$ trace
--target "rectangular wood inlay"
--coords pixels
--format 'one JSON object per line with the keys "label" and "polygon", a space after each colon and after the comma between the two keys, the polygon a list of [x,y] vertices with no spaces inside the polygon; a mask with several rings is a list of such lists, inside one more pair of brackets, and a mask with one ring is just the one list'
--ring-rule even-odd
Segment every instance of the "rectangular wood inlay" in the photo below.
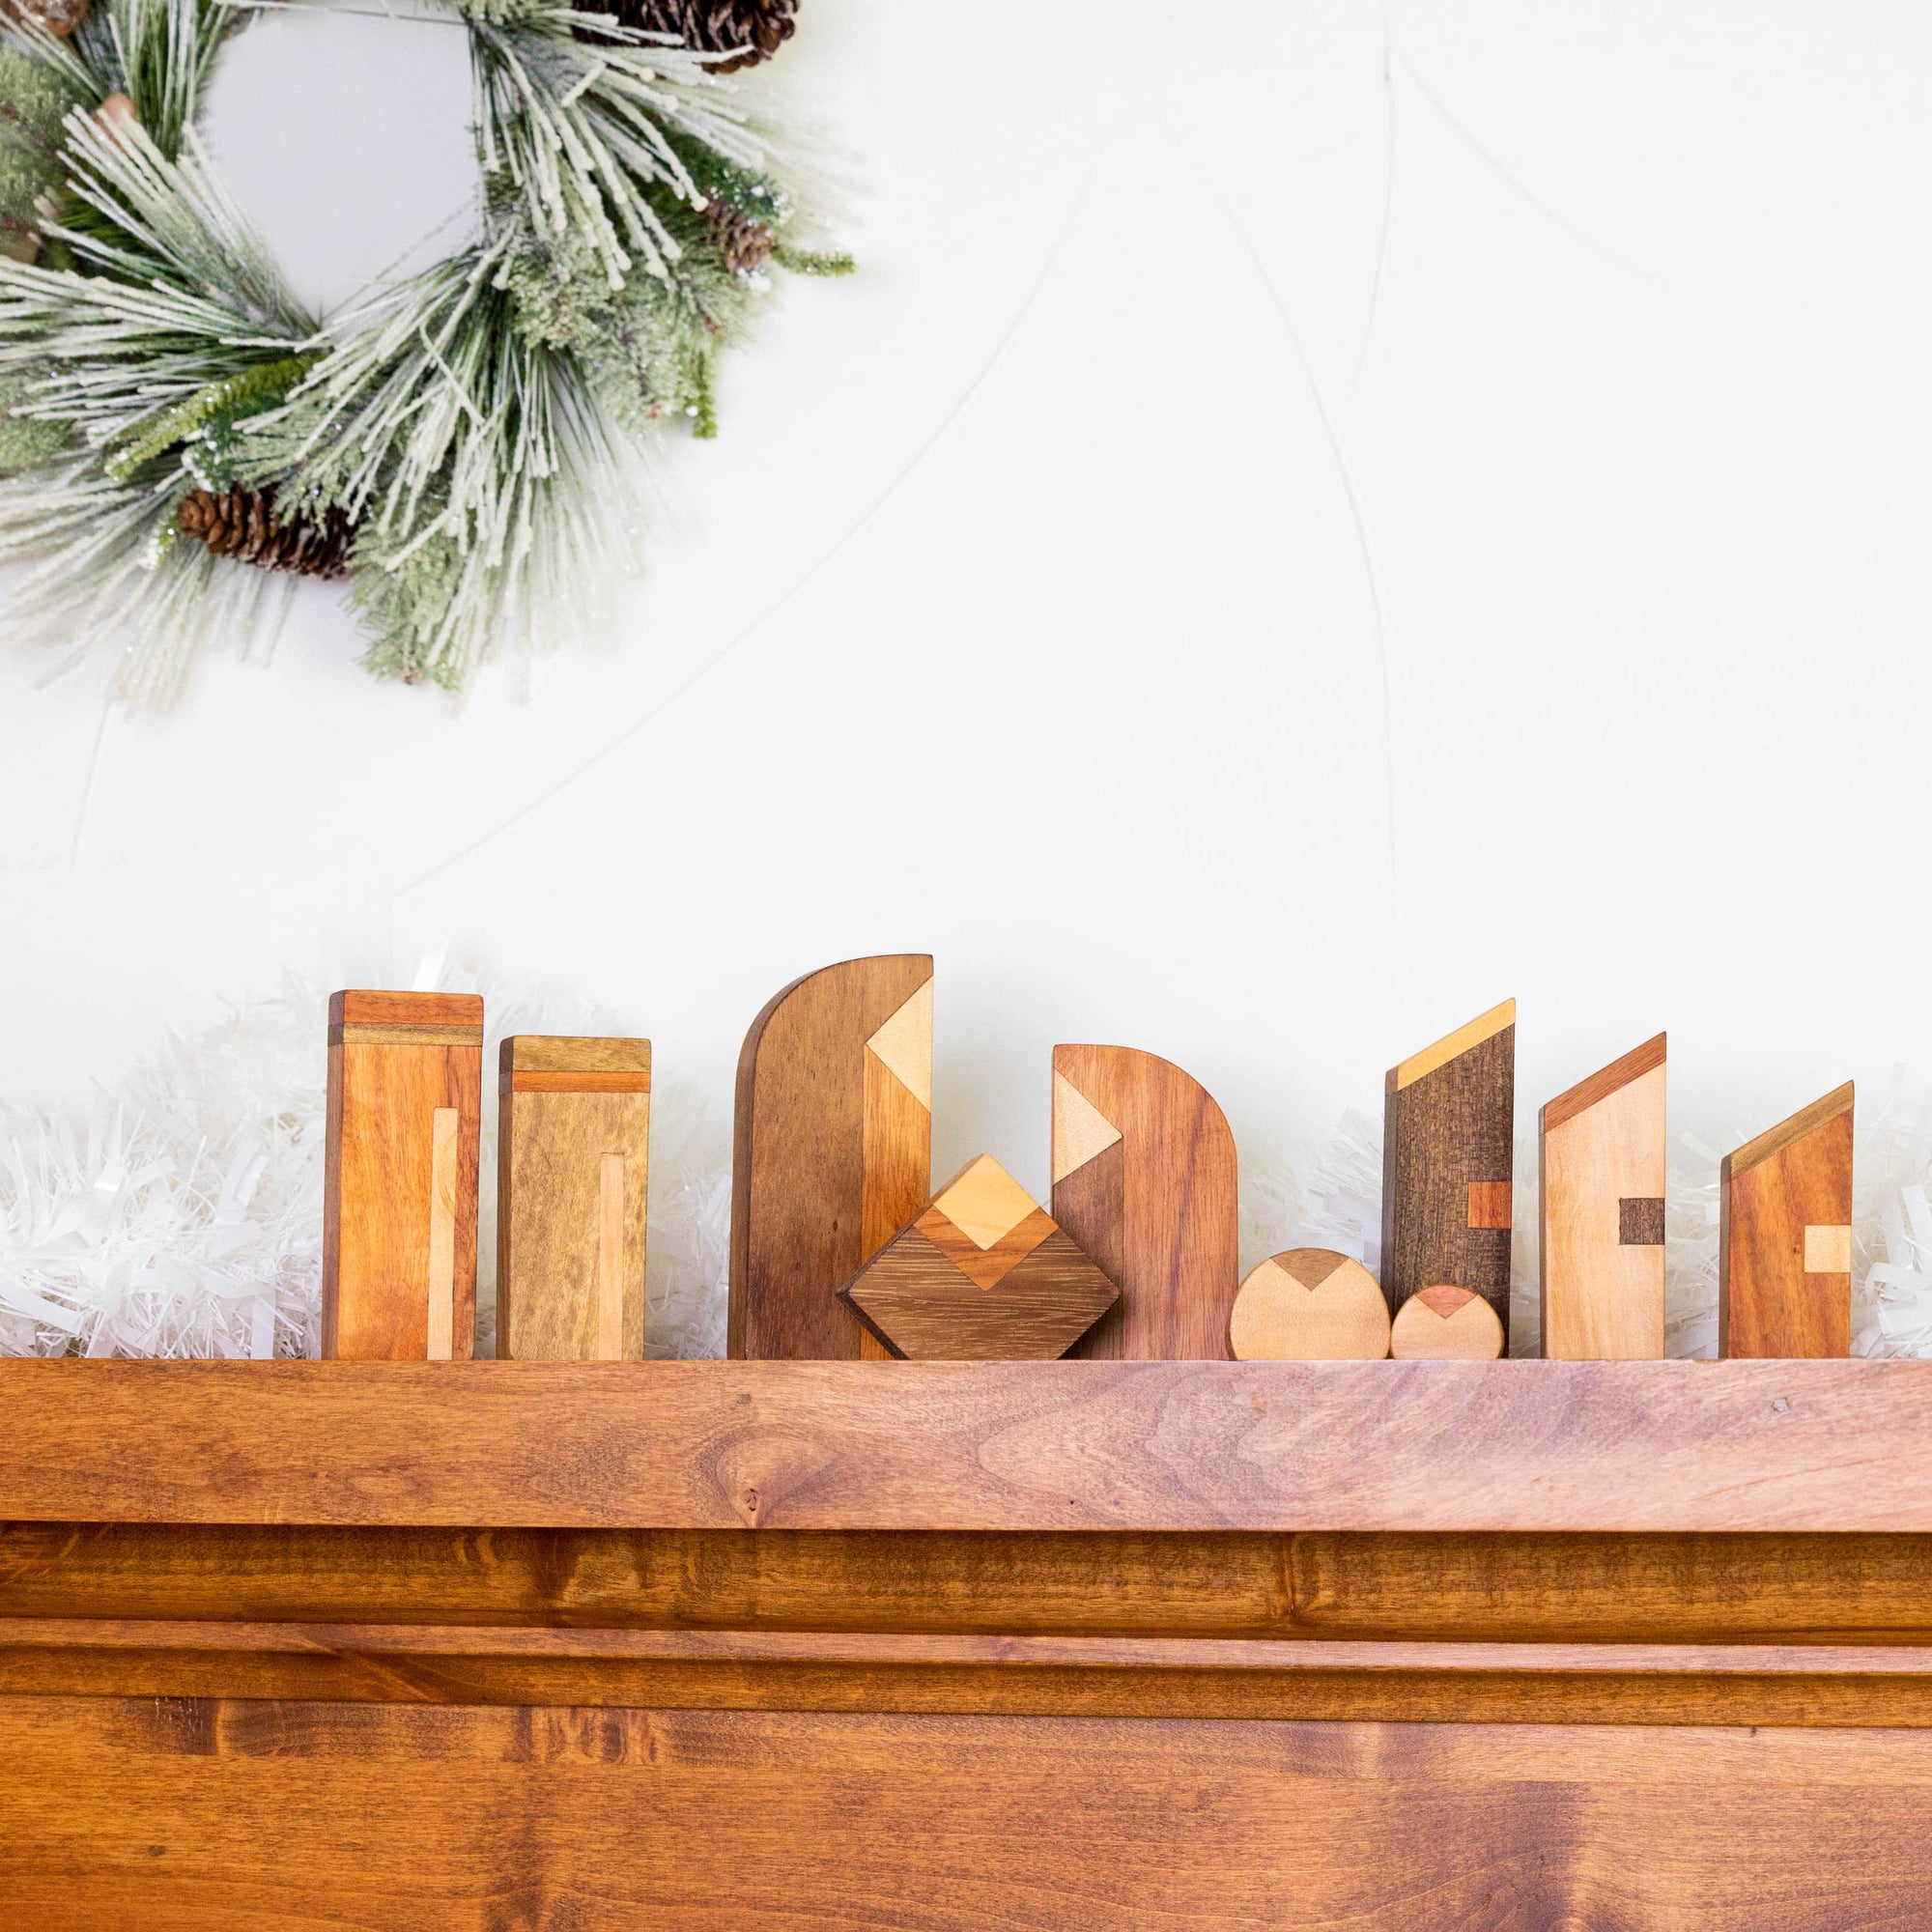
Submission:
{"label": "rectangular wood inlay", "polygon": [[1665,1240],[1664,1224],[1665,1204],[1663,1198],[1644,1197],[1626,1197],[1619,1200],[1619,1243],[1625,1246],[1662,1246]]}
{"label": "rectangular wood inlay", "polygon": [[1852,1265],[1852,1229],[1847,1225],[1807,1225],[1804,1230],[1804,1272],[1809,1273],[1849,1273]]}
{"label": "rectangular wood inlay", "polygon": [[455,1108],[439,1108],[434,1111],[428,1292],[428,1359],[450,1360],[453,1352],[454,1320],[455,1228],[459,1112]]}
{"label": "rectangular wood inlay", "polygon": [[1510,1230],[1513,1223],[1512,1183],[1508,1181],[1485,1181],[1468,1183],[1466,1227],[1485,1230]]}
{"label": "rectangular wood inlay", "polygon": [[483,1039],[483,1028],[457,1025],[336,1022],[329,1025],[327,1041],[329,1045],[379,1045],[480,1046]]}
{"label": "rectangular wood inlay", "polygon": [[533,1070],[518,1068],[510,1072],[502,1091],[521,1092],[649,1094],[652,1089],[650,1071],[600,1070]]}
{"label": "rectangular wood inlay", "polygon": [[625,1223],[625,1156],[620,1152],[605,1152],[600,1162],[597,1328],[596,1353],[599,1360],[614,1361],[624,1358],[623,1322]]}

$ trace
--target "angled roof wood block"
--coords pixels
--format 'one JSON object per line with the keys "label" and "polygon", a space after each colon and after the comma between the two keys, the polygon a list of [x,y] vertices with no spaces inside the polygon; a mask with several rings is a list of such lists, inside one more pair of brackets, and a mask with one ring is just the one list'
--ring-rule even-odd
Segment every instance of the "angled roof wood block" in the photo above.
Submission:
{"label": "angled roof wood block", "polygon": [[1665,1288],[1663,1232],[1666,1151],[1666,1036],[1660,1034],[1544,1105],[1540,1115],[1541,1290],[1543,1354],[1549,1359],[1659,1359],[1664,1355]]}
{"label": "angled roof wood block", "polygon": [[982,1154],[954,1177],[923,1212],[839,1291],[839,1297],[895,1357],[917,1360],[1011,1360],[1058,1358],[1117,1302],[1120,1291],[997,1162]]}
{"label": "angled roof wood block", "polygon": [[332,995],[328,1011],[323,1277],[323,1355],[335,1359],[404,1360],[469,1358],[473,1354],[483,1002],[478,996],[349,989]]}
{"label": "angled roof wood block", "polygon": [[1059,1045],[1053,1052],[1052,1207],[1054,1218],[1122,1289],[1118,1306],[1073,1350],[1076,1355],[1116,1359],[1227,1359],[1229,1321],[1238,1285],[1236,1163],[1234,1140],[1222,1111],[1204,1088],[1183,1070],[1151,1054],[1106,1045]]}
{"label": "angled roof wood block", "polygon": [[1449,1283],[1484,1295],[1507,1332],[1512,1220],[1515,1000],[1508,1000],[1390,1070],[1386,1076],[1381,1283],[1389,1309],[1398,1311],[1421,1289]]}
{"label": "angled roof wood block", "polygon": [[728,1351],[735,1358],[808,1359],[883,1358],[885,1351],[837,1298],[836,1290],[923,1209],[930,1190],[932,961],[929,955],[882,955],[847,961],[806,976],[781,991],[756,1017],[745,1041],[738,1067],[734,1137]]}
{"label": "angled roof wood block", "polygon": [[1240,1285],[1230,1320],[1230,1351],[1236,1360],[1307,1360],[1383,1359],[1389,1350],[1390,1317],[1379,1287],[1362,1263],[1333,1250],[1305,1247],[1278,1254],[1260,1264]]}
{"label": "angled roof wood block", "polygon": [[1850,1081],[1725,1157],[1720,1174],[1719,1290],[1719,1354],[1723,1357],[1845,1357],[1850,1348],[1854,1084]]}
{"label": "angled roof wood block", "polygon": [[517,1036],[503,1039],[498,1058],[497,1352],[500,1359],[635,1360],[643,1357],[651,1042],[638,1038]]}
{"label": "angled roof wood block", "polygon": [[1391,1324],[1390,1353],[1399,1360],[1494,1360],[1504,1355],[1507,1337],[1501,1321],[1486,1298],[1464,1288],[1440,1284],[1425,1288],[1406,1301]]}

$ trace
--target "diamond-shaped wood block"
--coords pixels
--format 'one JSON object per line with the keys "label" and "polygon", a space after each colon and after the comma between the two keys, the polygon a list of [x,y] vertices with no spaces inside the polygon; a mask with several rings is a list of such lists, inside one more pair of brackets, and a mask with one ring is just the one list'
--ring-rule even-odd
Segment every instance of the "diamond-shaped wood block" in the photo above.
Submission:
{"label": "diamond-shaped wood block", "polygon": [[859,1319],[896,1357],[919,1360],[1054,1359],[1065,1353],[1119,1298],[1115,1284],[992,1157],[981,1155],[941,1189],[924,1211],[873,1258],[838,1293]]}

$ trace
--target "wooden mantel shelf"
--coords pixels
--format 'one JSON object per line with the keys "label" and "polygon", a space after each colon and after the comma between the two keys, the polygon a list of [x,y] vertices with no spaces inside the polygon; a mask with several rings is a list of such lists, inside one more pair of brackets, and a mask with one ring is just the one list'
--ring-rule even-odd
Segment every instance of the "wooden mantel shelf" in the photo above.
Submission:
{"label": "wooden mantel shelf", "polygon": [[1017,1365],[714,1362],[589,1365],[12,1361],[0,1362],[0,1520],[698,1530],[760,1527],[817,1530],[1507,1532],[1932,1532],[1932,1363],[1868,1361],[1289,1364],[1075,1362]]}

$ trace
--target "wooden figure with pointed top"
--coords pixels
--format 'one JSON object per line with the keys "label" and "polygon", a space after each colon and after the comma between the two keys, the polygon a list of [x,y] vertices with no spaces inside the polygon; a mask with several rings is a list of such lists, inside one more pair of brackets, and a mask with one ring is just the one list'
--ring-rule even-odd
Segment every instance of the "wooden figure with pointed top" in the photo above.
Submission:
{"label": "wooden figure with pointed top", "polygon": [[1181,1069],[1151,1054],[1110,1045],[1059,1045],[1053,1052],[1052,1217],[1122,1290],[1119,1304],[1072,1351],[1075,1355],[1116,1359],[1227,1359],[1229,1319],[1238,1285],[1236,1157],[1225,1115],[1205,1089]]}
{"label": "wooden figure with pointed top", "polygon": [[843,1359],[887,1354],[837,1298],[838,1288],[921,1211],[930,1193],[932,962],[928,955],[883,955],[847,961],[806,976],[781,991],[757,1016],[746,1038],[738,1065],[733,1157],[728,1351],[733,1358]]}
{"label": "wooden figure with pointed top", "polygon": [[651,1053],[648,1039],[525,1035],[502,1040],[499,1065],[497,1238],[497,1353],[503,1359],[589,1360],[642,1359]]}
{"label": "wooden figure with pointed top", "polygon": [[1545,1104],[1540,1113],[1541,1292],[1543,1354],[1551,1359],[1661,1359],[1665,1352],[1664,1201],[1666,1148],[1666,1037],[1661,1034]]}
{"label": "wooden figure with pointed top", "polygon": [[1512,1217],[1515,1000],[1508,1000],[1390,1070],[1386,1078],[1381,1283],[1389,1308],[1396,1312],[1422,1288],[1448,1284],[1473,1290],[1487,1300],[1507,1330]]}
{"label": "wooden figure with pointed top", "polygon": [[1720,1176],[1719,1352],[1721,1358],[1843,1357],[1850,1350],[1854,1084],[1849,1082],[1725,1157]]}
{"label": "wooden figure with pointed top", "polygon": [[1423,1289],[1406,1301],[1391,1324],[1390,1354],[1397,1359],[1493,1360],[1502,1357],[1507,1342],[1503,1323],[1487,1299],[1467,1288],[1438,1283]]}
{"label": "wooden figure with pointed top", "polygon": [[367,1360],[467,1359],[473,1354],[483,1001],[477,996],[349,989],[335,993],[329,1002],[323,1247],[323,1353],[326,1358]]}
{"label": "wooden figure with pointed top", "polygon": [[1305,1247],[1277,1254],[1251,1270],[1236,1295],[1230,1321],[1230,1350],[1236,1360],[1292,1360],[1383,1359],[1389,1350],[1390,1317],[1378,1284],[1361,1262],[1332,1250]]}
{"label": "wooden figure with pointed top", "polygon": [[918,1360],[1010,1360],[1058,1358],[1117,1302],[1119,1290],[995,1159],[981,1154],[938,1192],[928,1207],[840,1291],[840,1297],[895,1356]]}

